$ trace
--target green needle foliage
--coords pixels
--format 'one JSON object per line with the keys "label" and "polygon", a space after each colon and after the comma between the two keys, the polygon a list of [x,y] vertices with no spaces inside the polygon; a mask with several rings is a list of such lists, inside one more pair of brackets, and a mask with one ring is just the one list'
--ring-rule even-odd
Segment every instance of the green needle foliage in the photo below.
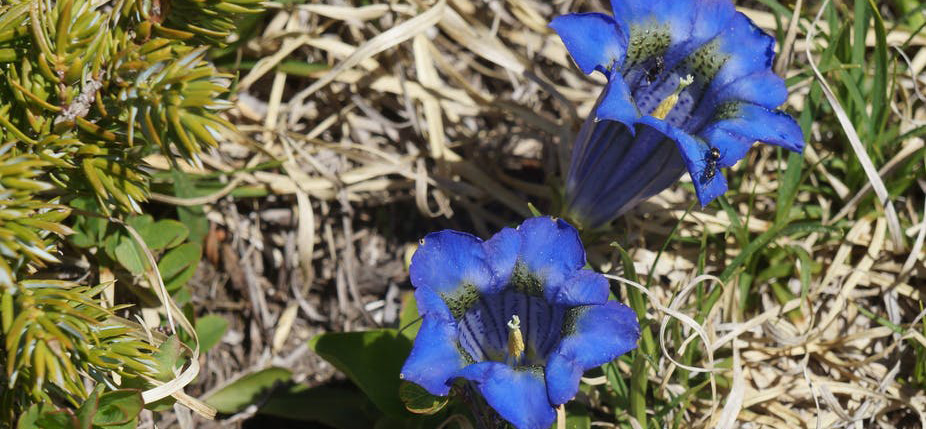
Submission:
{"label": "green needle foliage", "polygon": [[148,0],[144,1],[124,2],[132,12],[137,13],[144,23],[141,28],[163,37],[215,45],[221,45],[237,28],[233,18],[234,14],[244,14],[255,13],[261,10],[258,4],[263,0]]}
{"label": "green needle foliage", "polygon": [[236,14],[260,12],[258,0],[119,0],[108,2],[85,0],[14,0],[0,3],[0,286],[0,317],[4,349],[0,356],[0,428],[10,424],[34,403],[77,409],[89,399],[95,383],[111,390],[124,386],[150,386],[145,380],[158,375],[157,350],[147,335],[113,315],[118,308],[103,307],[99,294],[109,285],[92,286],[57,280],[51,272],[64,250],[83,253],[109,271],[125,270],[113,259],[96,257],[104,253],[96,241],[82,246],[59,246],[74,225],[136,218],[149,194],[149,177],[142,159],[153,153],[198,164],[200,152],[217,145],[222,133],[235,130],[219,113],[232,106],[225,98],[234,77],[220,72],[206,59],[210,48],[224,47],[235,28]]}
{"label": "green needle foliage", "polygon": [[130,378],[155,375],[156,362],[151,356],[157,349],[143,340],[142,333],[135,332],[112,318],[114,309],[105,309],[98,304],[96,297],[107,284],[91,288],[68,282],[35,280],[17,283],[14,287],[6,288],[0,298],[0,309],[6,352],[5,372],[2,376],[6,389],[2,397],[2,421],[13,421],[11,412],[17,409],[19,404],[64,400],[77,407],[88,395],[81,380],[85,374],[95,381],[110,386],[115,386],[113,375]]}
{"label": "green needle foliage", "polygon": [[[17,1],[0,9],[0,141],[18,140],[21,146],[55,165],[51,172],[61,188],[95,194],[103,213],[117,211],[140,212],[148,193],[148,177],[141,167],[141,158],[157,149],[172,159],[175,155],[198,164],[197,154],[216,143],[217,135],[232,126],[216,114],[230,107],[229,101],[220,98],[228,91],[232,76],[220,73],[204,57],[209,46],[217,46],[231,28],[231,12],[250,12],[241,2],[189,1],[168,2],[122,1],[107,12],[87,0],[45,1]],[[212,41],[212,45],[194,45],[198,41]]]}
{"label": "green needle foliage", "polygon": [[[51,164],[32,154],[14,154],[14,143],[8,143],[0,146],[0,256],[0,287],[5,288],[13,287],[18,272],[41,267],[46,263],[59,262],[54,255],[56,239],[70,233],[70,229],[58,223],[69,214],[68,208],[50,201],[35,200],[34,194],[52,189],[52,185],[34,178],[46,167]],[[54,237],[51,233],[59,234]]]}

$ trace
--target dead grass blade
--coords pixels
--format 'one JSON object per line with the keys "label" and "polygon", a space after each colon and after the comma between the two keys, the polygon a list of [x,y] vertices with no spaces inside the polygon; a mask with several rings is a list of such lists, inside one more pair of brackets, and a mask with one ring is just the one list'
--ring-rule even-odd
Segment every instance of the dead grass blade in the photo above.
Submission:
{"label": "dead grass blade", "polygon": [[904,250],[904,245],[900,221],[883,182],[862,144],[854,126],[832,91],[817,65],[810,51],[811,43],[814,37],[817,23],[821,20],[823,12],[830,0],[825,0],[821,6],[806,36],[805,51],[809,63],[829,103],[833,109],[854,151],[885,211],[894,247],[893,251],[899,253]]}
{"label": "dead grass blade", "polygon": [[376,36],[356,49],[352,54],[311,85],[292,97],[290,105],[301,105],[307,97],[334,80],[338,75],[360,63],[361,61],[397,45],[430,28],[438,22],[443,14],[445,9],[446,0],[441,0],[425,12]]}

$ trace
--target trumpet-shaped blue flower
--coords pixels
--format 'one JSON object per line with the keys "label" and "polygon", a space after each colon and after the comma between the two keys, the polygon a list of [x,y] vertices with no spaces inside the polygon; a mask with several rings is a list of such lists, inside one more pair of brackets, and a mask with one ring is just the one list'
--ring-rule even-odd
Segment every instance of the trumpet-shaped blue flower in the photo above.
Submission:
{"label": "trumpet-shaped blue flower", "polygon": [[585,253],[575,229],[563,220],[540,217],[527,220],[516,229],[505,228],[486,242],[466,233],[448,230],[426,235],[412,259],[410,274],[423,323],[402,372],[402,378],[416,383],[435,395],[447,395],[454,380],[460,377],[474,384],[488,403],[500,416],[520,429],[548,427],[555,420],[555,407],[573,398],[577,392],[580,378],[585,370],[601,365],[634,348],[639,336],[639,325],[634,312],[622,304],[608,300],[609,292],[608,282],[602,275],[585,269]]}
{"label": "trumpet-shaped blue flower", "polygon": [[578,67],[585,73],[602,72],[609,80],[595,108],[581,130],[574,146],[565,190],[567,214],[585,227],[595,228],[604,225],[643,200],[672,185],[687,169],[702,207],[726,191],[727,182],[720,170],[741,160],[756,140],[801,152],[804,145],[801,129],[789,115],[775,109],[788,98],[784,81],[770,70],[774,57],[774,39],[755,26],[744,14],[735,11],[730,0],[612,0],[614,17],[598,13],[569,14],[555,18],[549,25],[558,33]]}

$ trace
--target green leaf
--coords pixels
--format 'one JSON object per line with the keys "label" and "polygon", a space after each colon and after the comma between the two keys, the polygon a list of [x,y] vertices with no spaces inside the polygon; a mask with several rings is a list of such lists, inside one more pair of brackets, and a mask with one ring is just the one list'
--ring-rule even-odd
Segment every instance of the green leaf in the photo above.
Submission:
{"label": "green leaf", "polygon": [[131,237],[124,235],[113,235],[116,244],[112,251],[114,258],[124,267],[132,273],[136,275],[140,275],[144,273],[147,267],[146,258],[142,250]]}
{"label": "green leaf", "polygon": [[127,225],[133,228],[144,238],[146,234],[150,234],[149,228],[154,222],[154,218],[150,215],[133,215],[135,216],[130,216],[124,221]]}
{"label": "green leaf", "polygon": [[[103,242],[107,226],[106,220],[102,218],[74,213],[75,220],[73,228],[75,232],[67,238],[74,244],[79,247],[86,248],[98,246]],[[86,197],[82,197],[70,201],[70,206],[76,209],[94,213],[98,210],[94,199]]]}
{"label": "green leaf", "polygon": [[591,426],[591,422],[586,408],[578,403],[576,403],[567,408],[566,427],[568,429],[589,429]]}
{"label": "green leaf", "polygon": [[218,315],[209,314],[197,319],[195,329],[199,338],[201,352],[204,353],[218,344],[228,327],[228,321],[224,318]]}
{"label": "green leaf", "polygon": [[[181,222],[186,225],[189,231],[188,240],[195,243],[202,243],[209,229],[209,222],[206,217],[203,206],[198,205],[196,206],[177,206],[178,217]],[[196,189],[190,175],[183,172],[178,169],[173,169],[171,172],[174,188],[174,196],[181,198],[189,198],[197,196]]]}
{"label": "green leaf", "polygon": [[530,202],[528,202],[528,208],[532,215],[536,217],[542,216],[542,213]]}
{"label": "green leaf", "polygon": [[292,373],[288,370],[283,368],[271,367],[242,377],[213,393],[204,399],[206,403],[216,408],[220,413],[233,414],[245,408],[267,394],[276,384],[290,380]]}
{"label": "green leaf", "polygon": [[294,420],[316,422],[338,429],[366,429],[372,427],[376,418],[381,415],[365,395],[354,388],[321,386],[310,388],[305,385],[294,385],[273,393],[259,410],[259,413]]}
{"label": "green leaf", "polygon": [[105,385],[101,383],[96,385],[90,396],[80,406],[77,411],[77,417],[80,429],[90,429],[94,419],[94,415],[98,412],[100,395],[105,387]]}
{"label": "green leaf", "polygon": [[183,356],[183,347],[176,334],[171,336],[161,344],[153,356],[156,362],[157,375],[155,376],[158,380],[166,382],[174,377],[174,370],[184,364],[185,360]]}
{"label": "green leaf", "polygon": [[431,415],[437,413],[447,405],[449,398],[448,396],[437,396],[433,395],[417,384],[403,380],[400,385],[399,391],[399,395],[407,410],[415,414]]}
{"label": "green leaf", "polygon": [[414,340],[420,328],[421,321],[419,315],[417,307],[417,302],[413,292],[409,291],[402,294],[402,309],[400,315],[399,326],[401,333],[408,337],[410,340]]}
{"label": "green leaf", "polygon": [[722,195],[717,199],[722,208],[726,213],[731,223],[730,229],[736,238],[740,246],[745,246],[748,242],[748,229],[744,227],[738,212],[730,205],[725,196]]}
{"label": "green leaf", "polygon": [[197,267],[202,255],[201,245],[198,243],[185,243],[167,252],[161,259],[158,264],[158,268],[164,281],[166,289],[170,292],[174,292],[181,288],[195,273]]}
{"label": "green leaf", "polygon": [[138,416],[144,406],[140,390],[132,389],[122,389],[106,392],[100,396],[98,410],[93,420],[94,425],[108,428],[119,427],[134,427]]}
{"label": "green leaf", "polygon": [[290,61],[283,61],[278,65],[277,70],[284,73],[305,77],[309,77],[317,73],[328,70],[331,68],[328,64],[320,62]]}
{"label": "green leaf", "polygon": [[79,429],[79,424],[76,417],[69,409],[61,409],[47,412],[43,412],[35,422],[35,427],[41,429]]}
{"label": "green leaf", "polygon": [[183,242],[187,237],[189,233],[188,228],[182,223],[176,220],[170,219],[163,219],[153,223],[153,218],[149,215],[133,216],[126,222],[137,231],[151,251],[158,251],[176,246]]}
{"label": "green leaf", "polygon": [[867,0],[872,14],[875,33],[875,51],[874,72],[872,76],[871,100],[872,120],[867,124],[869,129],[868,135],[869,139],[875,139],[883,128],[890,111],[885,101],[888,97],[888,80],[891,76],[888,72],[889,61],[886,31],[884,23],[878,4],[871,0]]}
{"label": "green leaf", "polygon": [[790,152],[788,158],[786,170],[778,190],[778,198],[776,199],[778,206],[775,218],[775,223],[780,224],[787,223],[789,215],[797,194],[798,186],[800,182],[803,163],[803,156],[794,152]]}
{"label": "green leaf", "polygon": [[329,333],[318,335],[309,341],[309,346],[322,357],[344,373],[386,414],[397,416],[408,416],[407,411],[398,396],[401,366],[411,350],[411,339],[393,329],[384,329],[361,332]]}
{"label": "green leaf", "polygon": [[33,403],[28,409],[19,419],[17,425],[17,429],[29,429],[38,428],[37,421],[41,415],[43,405],[37,403]]}

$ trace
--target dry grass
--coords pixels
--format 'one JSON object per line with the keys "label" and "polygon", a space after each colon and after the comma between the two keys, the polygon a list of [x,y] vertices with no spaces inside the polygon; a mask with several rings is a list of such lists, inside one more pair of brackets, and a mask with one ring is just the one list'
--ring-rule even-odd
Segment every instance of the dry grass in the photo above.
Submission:
{"label": "dry grass", "polygon": [[[552,16],[579,10],[608,10],[598,2],[521,0],[443,0],[435,2],[395,2],[356,7],[336,0],[323,4],[267,4],[270,12],[262,31],[242,47],[242,55],[262,58],[241,76],[237,108],[231,115],[243,133],[203,160],[209,172],[226,172],[229,186],[214,195],[193,201],[161,200],[176,204],[205,203],[212,229],[207,240],[207,259],[194,287],[194,303],[205,312],[225,314],[233,323],[221,346],[204,356],[202,376],[188,393],[198,395],[240,375],[272,364],[292,369],[299,379],[314,385],[338,376],[330,366],[307,350],[306,340],[317,333],[396,325],[400,292],[408,289],[403,263],[418,237],[442,227],[469,230],[483,237],[530,214],[524,201],[531,201],[543,211],[556,211],[555,184],[544,179],[561,176],[571,137],[595,100],[603,80],[582,75],[572,64],[562,44],[546,26]],[[926,395],[899,382],[910,376],[911,342],[926,343],[916,328],[923,314],[918,312],[925,276],[923,243],[926,230],[922,193],[898,197],[885,214],[855,218],[861,200],[872,188],[883,201],[888,197],[881,180],[897,162],[922,153],[923,139],[910,138],[888,164],[875,167],[861,149],[855,159],[865,164],[872,185],[853,190],[818,160],[834,156],[820,141],[831,137],[814,128],[806,155],[812,186],[831,186],[832,193],[800,192],[798,200],[834,210],[822,214],[824,221],[852,220],[845,239],[834,241],[819,233],[778,240],[778,245],[799,247],[813,257],[812,276],[803,297],[781,303],[767,281],[743,290],[735,281],[724,286],[698,272],[717,273],[743,250],[731,234],[720,252],[704,255],[694,243],[732,229],[731,219],[715,205],[685,214],[693,195],[680,185],[661,194],[619,220],[619,240],[630,249],[638,271],[657,279],[648,291],[652,320],[699,340],[706,357],[687,370],[711,372],[727,386],[679,411],[683,427],[926,427]],[[763,233],[773,221],[781,162],[772,149],[756,149],[731,174],[744,176],[731,203],[749,232]],[[787,51],[778,65],[789,76],[802,71],[819,43],[806,10],[799,26],[781,16]],[[650,381],[661,394],[680,395],[685,388],[676,382],[678,344],[667,343]],[[697,303],[692,293],[698,285],[724,288],[723,298],[702,324],[694,321]],[[908,130],[924,123],[922,103],[895,104],[896,121]],[[916,36],[908,63],[915,77],[926,64],[924,38]],[[588,258],[603,271],[613,271],[609,248],[594,246]],[[765,10],[742,9],[770,31],[776,31],[776,18]],[[232,199],[227,194],[236,188],[265,191],[265,197]],[[801,110],[809,87],[792,88],[791,108]],[[899,90],[914,100],[917,80],[901,76]],[[284,65],[288,63],[324,65],[303,76]],[[678,223],[678,237],[657,260],[657,253]],[[253,410],[212,425],[242,424]],[[281,168],[246,170],[273,159],[281,162]],[[758,303],[759,311],[746,311],[741,305],[747,298]],[[794,278],[786,284],[801,297],[801,282]],[[904,40],[905,33],[896,29],[887,40]],[[725,357],[723,368],[714,366],[713,356]]]}

